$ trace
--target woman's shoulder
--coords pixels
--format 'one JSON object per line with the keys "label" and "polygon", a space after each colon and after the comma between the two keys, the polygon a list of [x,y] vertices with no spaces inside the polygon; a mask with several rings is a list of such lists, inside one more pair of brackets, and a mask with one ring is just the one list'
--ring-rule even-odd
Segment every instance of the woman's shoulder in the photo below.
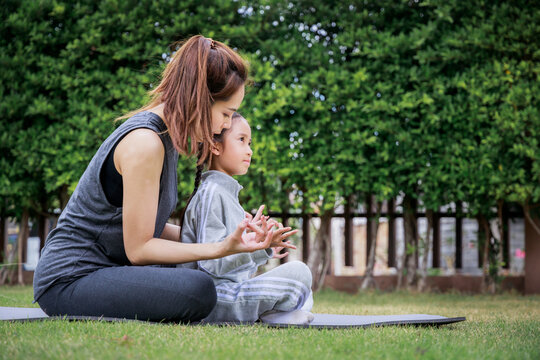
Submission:
{"label": "woman's shoulder", "polygon": [[163,156],[164,150],[164,146],[158,134],[153,130],[146,128],[138,128],[129,132],[119,143],[117,149],[127,151],[136,156],[146,157]]}
{"label": "woman's shoulder", "polygon": [[143,172],[157,172],[161,173],[161,169],[164,159],[164,155],[165,151],[164,146],[158,134],[151,129],[139,128],[128,133],[119,143],[115,151],[115,162],[121,170],[122,175],[126,169],[138,169]]}

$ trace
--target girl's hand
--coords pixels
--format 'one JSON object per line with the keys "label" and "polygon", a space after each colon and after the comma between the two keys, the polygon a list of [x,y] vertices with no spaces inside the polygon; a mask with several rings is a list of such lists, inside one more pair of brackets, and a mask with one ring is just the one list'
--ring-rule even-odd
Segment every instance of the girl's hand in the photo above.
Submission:
{"label": "girl's hand", "polygon": [[[246,218],[239,224],[234,232],[225,238],[223,242],[223,256],[225,256],[243,252],[252,252],[270,247],[272,240],[274,237],[274,233],[273,229],[269,228],[266,222],[266,219],[261,219],[261,227],[254,224]],[[250,233],[245,232],[249,229]]]}
{"label": "girl's hand", "polygon": [[285,241],[289,236],[296,234],[299,230],[291,230],[291,227],[281,227],[276,230],[272,229],[273,225],[268,227],[268,231],[273,231],[272,239],[271,242],[270,247],[280,247],[285,248],[296,249],[296,246],[289,241]]}
{"label": "girl's hand", "polygon": [[262,225],[261,224],[261,219],[262,213],[265,207],[265,205],[261,205],[258,210],[254,218],[250,213],[246,212],[245,213],[245,218],[249,220],[249,222],[250,222],[258,226]]}
{"label": "girl's hand", "polygon": [[281,259],[287,256],[288,256],[289,253],[287,252],[283,252],[285,253],[280,254],[280,251],[284,249],[284,247],[274,247],[274,253],[273,258]]}
{"label": "girl's hand", "polygon": [[269,221],[267,223],[267,228],[270,232],[270,230],[275,227],[278,229],[274,231],[272,242],[270,246],[272,247],[276,247],[296,249],[296,246],[292,245],[289,240],[285,242],[286,239],[299,231],[295,229],[291,231],[292,227],[285,227],[280,223],[273,219],[268,220],[268,218],[263,216],[262,218]]}

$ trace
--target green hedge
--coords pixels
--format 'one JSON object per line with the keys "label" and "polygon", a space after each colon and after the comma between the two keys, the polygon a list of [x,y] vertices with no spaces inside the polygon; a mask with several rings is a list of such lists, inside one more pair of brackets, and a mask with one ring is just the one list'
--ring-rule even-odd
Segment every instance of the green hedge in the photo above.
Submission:
{"label": "green hedge", "polygon": [[[472,214],[488,214],[500,201],[532,204],[540,202],[540,110],[539,61],[540,8],[536,2],[470,1],[355,1],[333,4],[323,1],[109,1],[5,1],[0,9],[0,216],[17,216],[26,208],[34,214],[49,213],[64,204],[100,143],[114,128],[114,118],[145,103],[145,92],[158,81],[161,70],[174,48],[170,44],[198,33],[227,42],[250,60],[253,81],[241,110],[253,126],[255,159],[249,174],[241,180],[245,187],[242,201],[251,209],[264,202],[274,211],[334,209],[346,196],[374,194],[380,201],[405,193],[432,209],[456,201],[468,202]],[[181,159],[179,170],[179,209],[192,190],[193,159]]]}

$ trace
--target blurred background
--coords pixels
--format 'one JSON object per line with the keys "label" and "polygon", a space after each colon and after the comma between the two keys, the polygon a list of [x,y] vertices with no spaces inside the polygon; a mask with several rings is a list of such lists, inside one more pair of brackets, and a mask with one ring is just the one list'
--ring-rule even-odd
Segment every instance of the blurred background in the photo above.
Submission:
{"label": "blurred background", "polygon": [[[306,261],[314,273],[314,290],[325,286],[352,292],[367,288],[476,291],[495,292],[510,288],[522,293],[540,293],[540,3],[525,1],[227,1],[134,1],[2,1],[0,15],[0,283],[30,283],[41,247],[99,145],[119,125],[113,119],[146,103],[148,91],[160,81],[160,74],[182,40],[199,33],[234,47],[249,62],[251,83],[240,111],[252,126],[254,156],[249,173],[237,179],[244,187],[240,200],[248,212],[266,203],[268,213],[284,223],[301,230],[294,239],[299,249],[281,261],[300,259]],[[194,159],[179,159],[179,204],[171,222],[178,222],[179,213],[193,189]]]}

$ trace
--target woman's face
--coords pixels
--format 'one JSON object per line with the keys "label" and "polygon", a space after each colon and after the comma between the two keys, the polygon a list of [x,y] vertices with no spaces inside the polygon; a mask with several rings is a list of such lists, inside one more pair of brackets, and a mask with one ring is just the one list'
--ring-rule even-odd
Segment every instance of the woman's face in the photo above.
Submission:
{"label": "woman's face", "polygon": [[244,86],[242,86],[226,101],[217,101],[213,104],[211,109],[212,113],[212,131],[214,135],[220,134],[223,129],[229,129],[231,125],[231,119],[233,114],[240,106],[243,100],[244,96]]}

